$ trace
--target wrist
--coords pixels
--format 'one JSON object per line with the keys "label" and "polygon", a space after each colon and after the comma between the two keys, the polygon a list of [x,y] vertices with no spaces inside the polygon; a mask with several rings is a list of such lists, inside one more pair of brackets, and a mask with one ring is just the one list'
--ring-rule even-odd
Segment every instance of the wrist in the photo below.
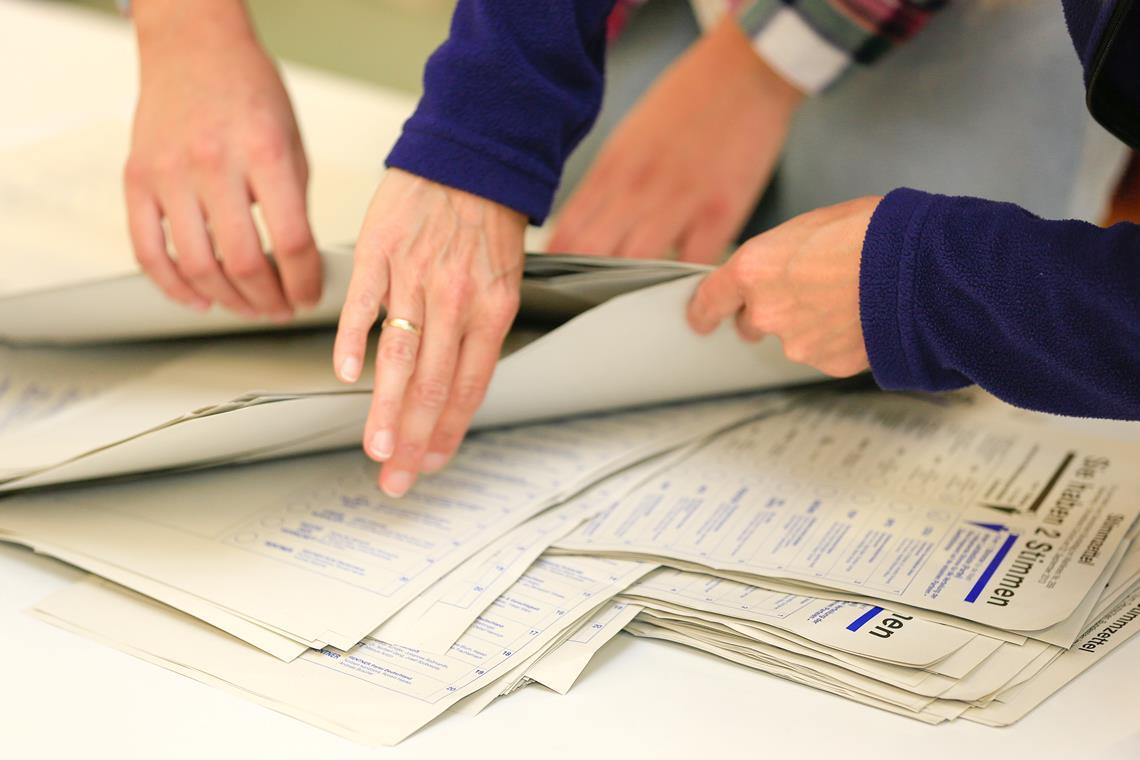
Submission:
{"label": "wrist", "polygon": [[749,84],[768,106],[781,108],[790,116],[804,100],[805,93],[784,77],[761,55],[756,50],[733,14],[726,14],[718,24],[709,32],[720,55],[724,56],[725,71],[736,71],[748,78]]}
{"label": "wrist", "polygon": [[930,390],[930,380],[924,371],[916,347],[922,343],[917,331],[916,306],[914,295],[915,273],[925,220],[929,213],[933,196],[906,188],[899,188],[887,194],[876,206],[865,233],[860,258],[859,285],[860,317],[865,346],[872,372],[879,386],[888,390]]}
{"label": "wrist", "polygon": [[540,226],[549,212],[557,182],[557,176],[544,176],[523,164],[527,157],[496,149],[494,144],[479,136],[461,133],[441,134],[430,117],[425,118],[418,109],[404,126],[402,134],[385,161],[387,167],[476,195],[518,212],[532,223]]}
{"label": "wrist", "polygon": [[258,45],[256,35],[244,4],[241,0],[196,0],[189,2],[182,0],[133,0],[132,11],[141,58],[145,62],[151,59],[163,57],[181,48],[190,48],[199,53],[212,47],[232,47],[236,45]]}

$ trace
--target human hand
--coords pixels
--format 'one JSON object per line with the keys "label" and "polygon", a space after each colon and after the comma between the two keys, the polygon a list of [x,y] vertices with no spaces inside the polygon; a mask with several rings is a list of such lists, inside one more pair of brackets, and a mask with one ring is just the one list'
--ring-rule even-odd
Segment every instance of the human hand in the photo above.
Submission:
{"label": "human hand", "polygon": [[372,201],[356,246],[354,267],[334,349],[334,367],[341,381],[355,382],[361,373],[369,331],[385,305],[388,317],[379,339],[372,402],[365,428],[364,449],[370,457],[383,463],[379,483],[387,495],[400,497],[412,487],[419,472],[433,472],[443,468],[459,446],[485,394],[505,338],[517,312],[523,263],[524,215],[488,200],[396,169],[388,169]]}
{"label": "human hand", "polygon": [[802,96],[755,53],[734,19],[727,17],[668,69],[607,141],[592,168],[558,215],[548,251],[639,258],[664,258],[675,248],[683,261],[717,263],[754,208],[780,154],[791,117]]}
{"label": "human hand", "polygon": [[724,265],[710,274],[700,285],[688,307],[688,322],[700,335],[709,333],[726,318],[734,316],[737,331],[744,340],[756,341],[771,333],[781,339],[786,356],[793,361],[808,364],[832,376],[847,377],[869,368],[860,320],[859,277],[861,254],[865,234],[881,197],[866,197],[805,213],[744,243]]}
{"label": "human hand", "polygon": [[[242,4],[233,0],[137,0],[132,8],[139,39],[141,74],[130,156],[125,169],[125,191],[132,244],[141,267],[170,298],[202,311],[216,302],[250,319],[262,314],[286,322],[296,309],[316,305],[321,291],[321,263],[307,219],[306,192],[308,170],[296,122],[284,86],[272,62],[258,44]],[[250,210],[257,202],[265,218],[277,267],[265,256]],[[175,257],[168,255],[165,235],[171,235]]]}

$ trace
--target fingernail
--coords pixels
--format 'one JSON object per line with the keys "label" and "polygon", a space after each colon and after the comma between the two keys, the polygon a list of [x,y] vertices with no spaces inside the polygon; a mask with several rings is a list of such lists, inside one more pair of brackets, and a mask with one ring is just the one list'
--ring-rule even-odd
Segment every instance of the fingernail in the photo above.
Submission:
{"label": "fingernail", "polygon": [[252,309],[247,307],[244,307],[237,310],[238,314],[246,319],[251,320],[256,320],[258,316],[257,312]]}
{"label": "fingernail", "polygon": [[449,458],[446,454],[431,452],[424,456],[421,466],[424,473],[433,473],[443,469],[448,462]]}
{"label": "fingernail", "polygon": [[340,369],[340,379],[345,382],[350,383],[355,383],[359,378],[362,367],[360,360],[354,357],[348,357],[341,362]]}
{"label": "fingernail", "polygon": [[293,315],[287,311],[275,312],[270,315],[270,319],[277,324],[285,324],[291,320]]}
{"label": "fingernail", "polygon": [[382,430],[375,433],[372,437],[369,446],[369,452],[376,460],[385,460],[392,456],[394,445],[394,436],[390,431]]}
{"label": "fingernail", "polygon": [[206,312],[210,307],[210,302],[203,300],[194,300],[188,303],[189,307],[194,310],[200,312]]}
{"label": "fingernail", "polygon": [[386,495],[395,498],[399,498],[406,494],[411,487],[414,481],[414,475],[406,471],[396,471],[389,476],[386,480],[382,482],[382,489]]}

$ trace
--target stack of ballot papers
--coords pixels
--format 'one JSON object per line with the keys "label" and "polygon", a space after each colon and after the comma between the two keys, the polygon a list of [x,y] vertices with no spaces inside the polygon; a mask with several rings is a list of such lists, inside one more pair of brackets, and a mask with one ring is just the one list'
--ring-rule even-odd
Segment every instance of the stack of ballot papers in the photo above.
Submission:
{"label": "stack of ballot papers", "polygon": [[996,726],[1014,722],[1136,630],[1126,625],[1140,613],[1140,547],[1133,547],[1140,507],[1140,448],[1132,444],[1058,433],[1052,426],[993,419],[965,408],[888,395],[855,398],[822,393],[782,414],[751,422],[719,435],[677,465],[647,480],[556,545],[562,551],[669,565],[628,589],[629,599],[645,608],[629,627],[633,634],[683,643],[764,671],[932,723],[960,717]]}
{"label": "stack of ballot papers", "polygon": [[369,745],[396,743],[445,713],[476,714],[507,694],[534,683],[564,694],[597,651],[622,630],[708,652],[752,669],[932,724],[960,718],[995,726],[1013,723],[1127,640],[1140,626],[1140,547],[1134,544],[1140,510],[1140,446],[1105,436],[1077,436],[1042,416],[995,412],[969,394],[924,398],[845,389],[809,388],[668,405],[474,433],[449,469],[426,478],[404,500],[390,500],[375,489],[375,466],[355,451],[11,493],[0,500],[0,540],[18,542],[92,572],[91,577],[42,601],[33,612],[45,620]]}

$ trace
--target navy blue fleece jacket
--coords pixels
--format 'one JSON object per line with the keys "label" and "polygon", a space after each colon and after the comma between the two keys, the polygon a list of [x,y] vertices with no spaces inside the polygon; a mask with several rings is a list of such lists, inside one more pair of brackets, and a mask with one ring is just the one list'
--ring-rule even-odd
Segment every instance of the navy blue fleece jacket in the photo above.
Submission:
{"label": "navy blue fleece jacket", "polygon": [[[900,189],[886,195],[875,212],[864,243],[860,276],[861,317],[873,374],[883,388],[938,391],[976,383],[1012,404],[1061,414],[1140,419],[1140,226],[1122,223],[1106,230],[1079,221],[1045,221],[1009,204]],[[459,0],[449,39],[434,53],[425,70],[425,94],[388,159],[388,164],[486,197],[523,212],[538,223],[546,216],[566,157],[592,124],[601,103],[606,20],[615,0]],[[1095,55],[1117,3],[1112,0],[1063,0],[1066,19],[1088,83]],[[1099,73],[1115,83],[1118,96],[1138,99],[1128,108],[1140,113],[1140,31],[1134,23],[1120,32],[1131,36]]]}
{"label": "navy blue fleece jacket", "polygon": [[460,0],[454,13],[449,38],[430,56],[424,71],[424,95],[387,160],[388,165],[485,197],[524,213],[537,224],[547,216],[567,156],[593,125],[602,100],[607,18],[616,0]]}

